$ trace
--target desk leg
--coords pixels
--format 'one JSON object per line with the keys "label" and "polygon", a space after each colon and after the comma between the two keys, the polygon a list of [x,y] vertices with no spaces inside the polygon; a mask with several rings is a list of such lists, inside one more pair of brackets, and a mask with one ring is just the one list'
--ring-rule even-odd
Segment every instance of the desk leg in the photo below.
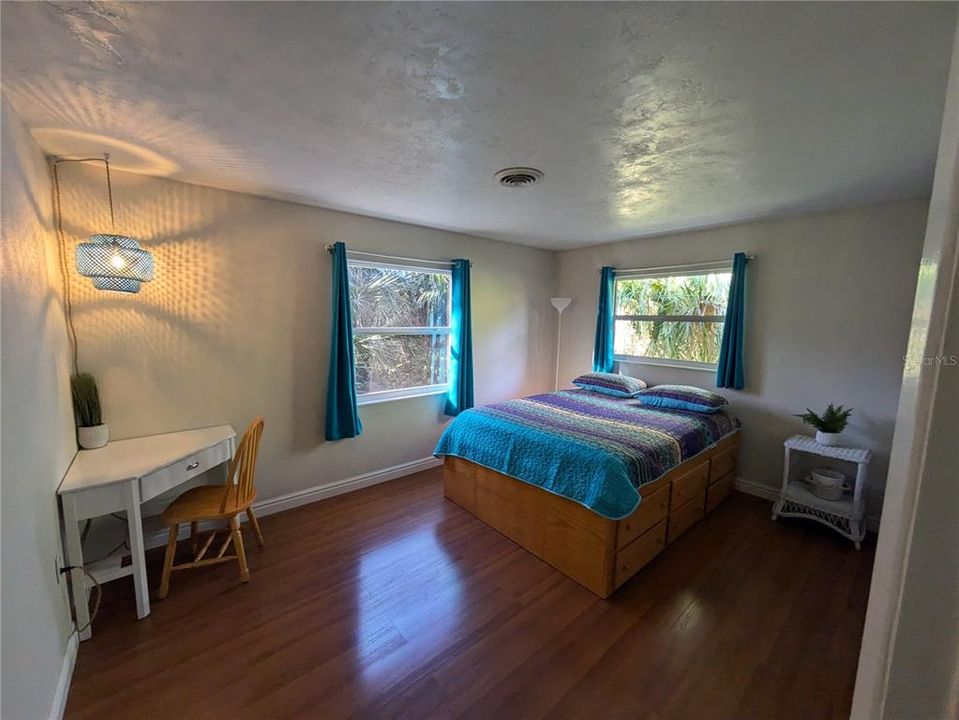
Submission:
{"label": "desk leg", "polygon": [[127,504],[127,512],[128,530],[132,560],[138,619],[142,619],[150,614],[149,591],[146,574],[144,541],[140,505],[140,492],[138,480],[128,483]]}
{"label": "desk leg", "polygon": [[[63,516],[64,542],[64,550],[67,565],[79,567],[83,567],[82,545],[75,500],[72,494],[61,495]],[[69,578],[70,582],[69,587],[75,615],[76,627],[80,628],[88,625],[90,619],[89,615],[88,598],[86,590],[86,577],[80,569],[70,571]],[[91,629],[87,627],[80,633],[79,640],[89,639],[92,635]]]}

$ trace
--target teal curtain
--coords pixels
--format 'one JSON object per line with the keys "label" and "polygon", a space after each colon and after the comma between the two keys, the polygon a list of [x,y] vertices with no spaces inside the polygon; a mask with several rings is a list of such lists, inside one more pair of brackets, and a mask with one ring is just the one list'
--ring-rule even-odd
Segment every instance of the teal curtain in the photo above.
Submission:
{"label": "teal curtain", "polygon": [[747,256],[743,253],[735,253],[732,276],[726,310],[726,317],[718,362],[716,383],[717,387],[740,389],[744,388],[744,332]]}
{"label": "teal curtain", "polygon": [[613,353],[613,322],[615,298],[615,272],[613,267],[602,267],[601,273],[596,330],[593,357],[593,372],[612,372],[614,364]]}
{"label": "teal curtain", "polygon": [[326,408],[326,423],[325,436],[327,440],[337,440],[359,436],[363,430],[358,411],[355,381],[355,370],[349,281],[345,243],[338,242],[332,248],[332,284],[330,353]]}
{"label": "teal curtain", "polygon": [[454,416],[474,406],[471,321],[470,280],[470,261],[466,259],[457,259],[452,262],[452,315],[450,319],[450,347],[451,359],[449,385],[445,406],[445,415]]}

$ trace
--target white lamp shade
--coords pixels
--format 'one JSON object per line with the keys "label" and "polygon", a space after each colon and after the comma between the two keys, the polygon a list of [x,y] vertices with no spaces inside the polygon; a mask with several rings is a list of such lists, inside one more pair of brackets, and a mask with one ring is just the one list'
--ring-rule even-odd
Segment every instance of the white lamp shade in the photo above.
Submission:
{"label": "white lamp shade", "polygon": [[551,299],[551,303],[556,310],[561,314],[571,303],[572,298],[564,297],[555,297]]}

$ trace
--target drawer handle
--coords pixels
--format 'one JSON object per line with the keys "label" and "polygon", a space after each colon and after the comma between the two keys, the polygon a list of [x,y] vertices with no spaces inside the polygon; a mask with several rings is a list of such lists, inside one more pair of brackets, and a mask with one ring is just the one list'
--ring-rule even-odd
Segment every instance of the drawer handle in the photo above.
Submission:
{"label": "drawer handle", "polygon": [[199,461],[197,460],[198,461],[194,461],[187,465],[186,470],[188,471],[193,470],[199,467]]}

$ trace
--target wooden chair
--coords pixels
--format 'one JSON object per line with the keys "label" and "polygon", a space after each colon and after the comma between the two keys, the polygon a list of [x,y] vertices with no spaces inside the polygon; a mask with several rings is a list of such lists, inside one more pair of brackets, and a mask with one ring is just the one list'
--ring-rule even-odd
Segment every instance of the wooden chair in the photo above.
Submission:
{"label": "wooden chair", "polygon": [[[210,565],[236,560],[239,564],[241,581],[246,582],[250,579],[238,516],[241,512],[245,512],[259,545],[263,547],[263,537],[257,520],[251,507],[256,496],[254,478],[257,456],[265,420],[259,416],[249,426],[244,433],[236,453],[230,464],[226,484],[222,486],[202,486],[190,489],[171,503],[163,513],[163,519],[169,526],[169,534],[159,594],[160,600],[168,595],[171,571]],[[217,532],[213,530],[198,552],[197,523],[206,520],[228,520],[229,532],[215,557],[205,558]],[[191,523],[191,551],[196,554],[192,561],[174,565],[180,523]],[[235,548],[235,555],[224,555],[231,542]]]}

